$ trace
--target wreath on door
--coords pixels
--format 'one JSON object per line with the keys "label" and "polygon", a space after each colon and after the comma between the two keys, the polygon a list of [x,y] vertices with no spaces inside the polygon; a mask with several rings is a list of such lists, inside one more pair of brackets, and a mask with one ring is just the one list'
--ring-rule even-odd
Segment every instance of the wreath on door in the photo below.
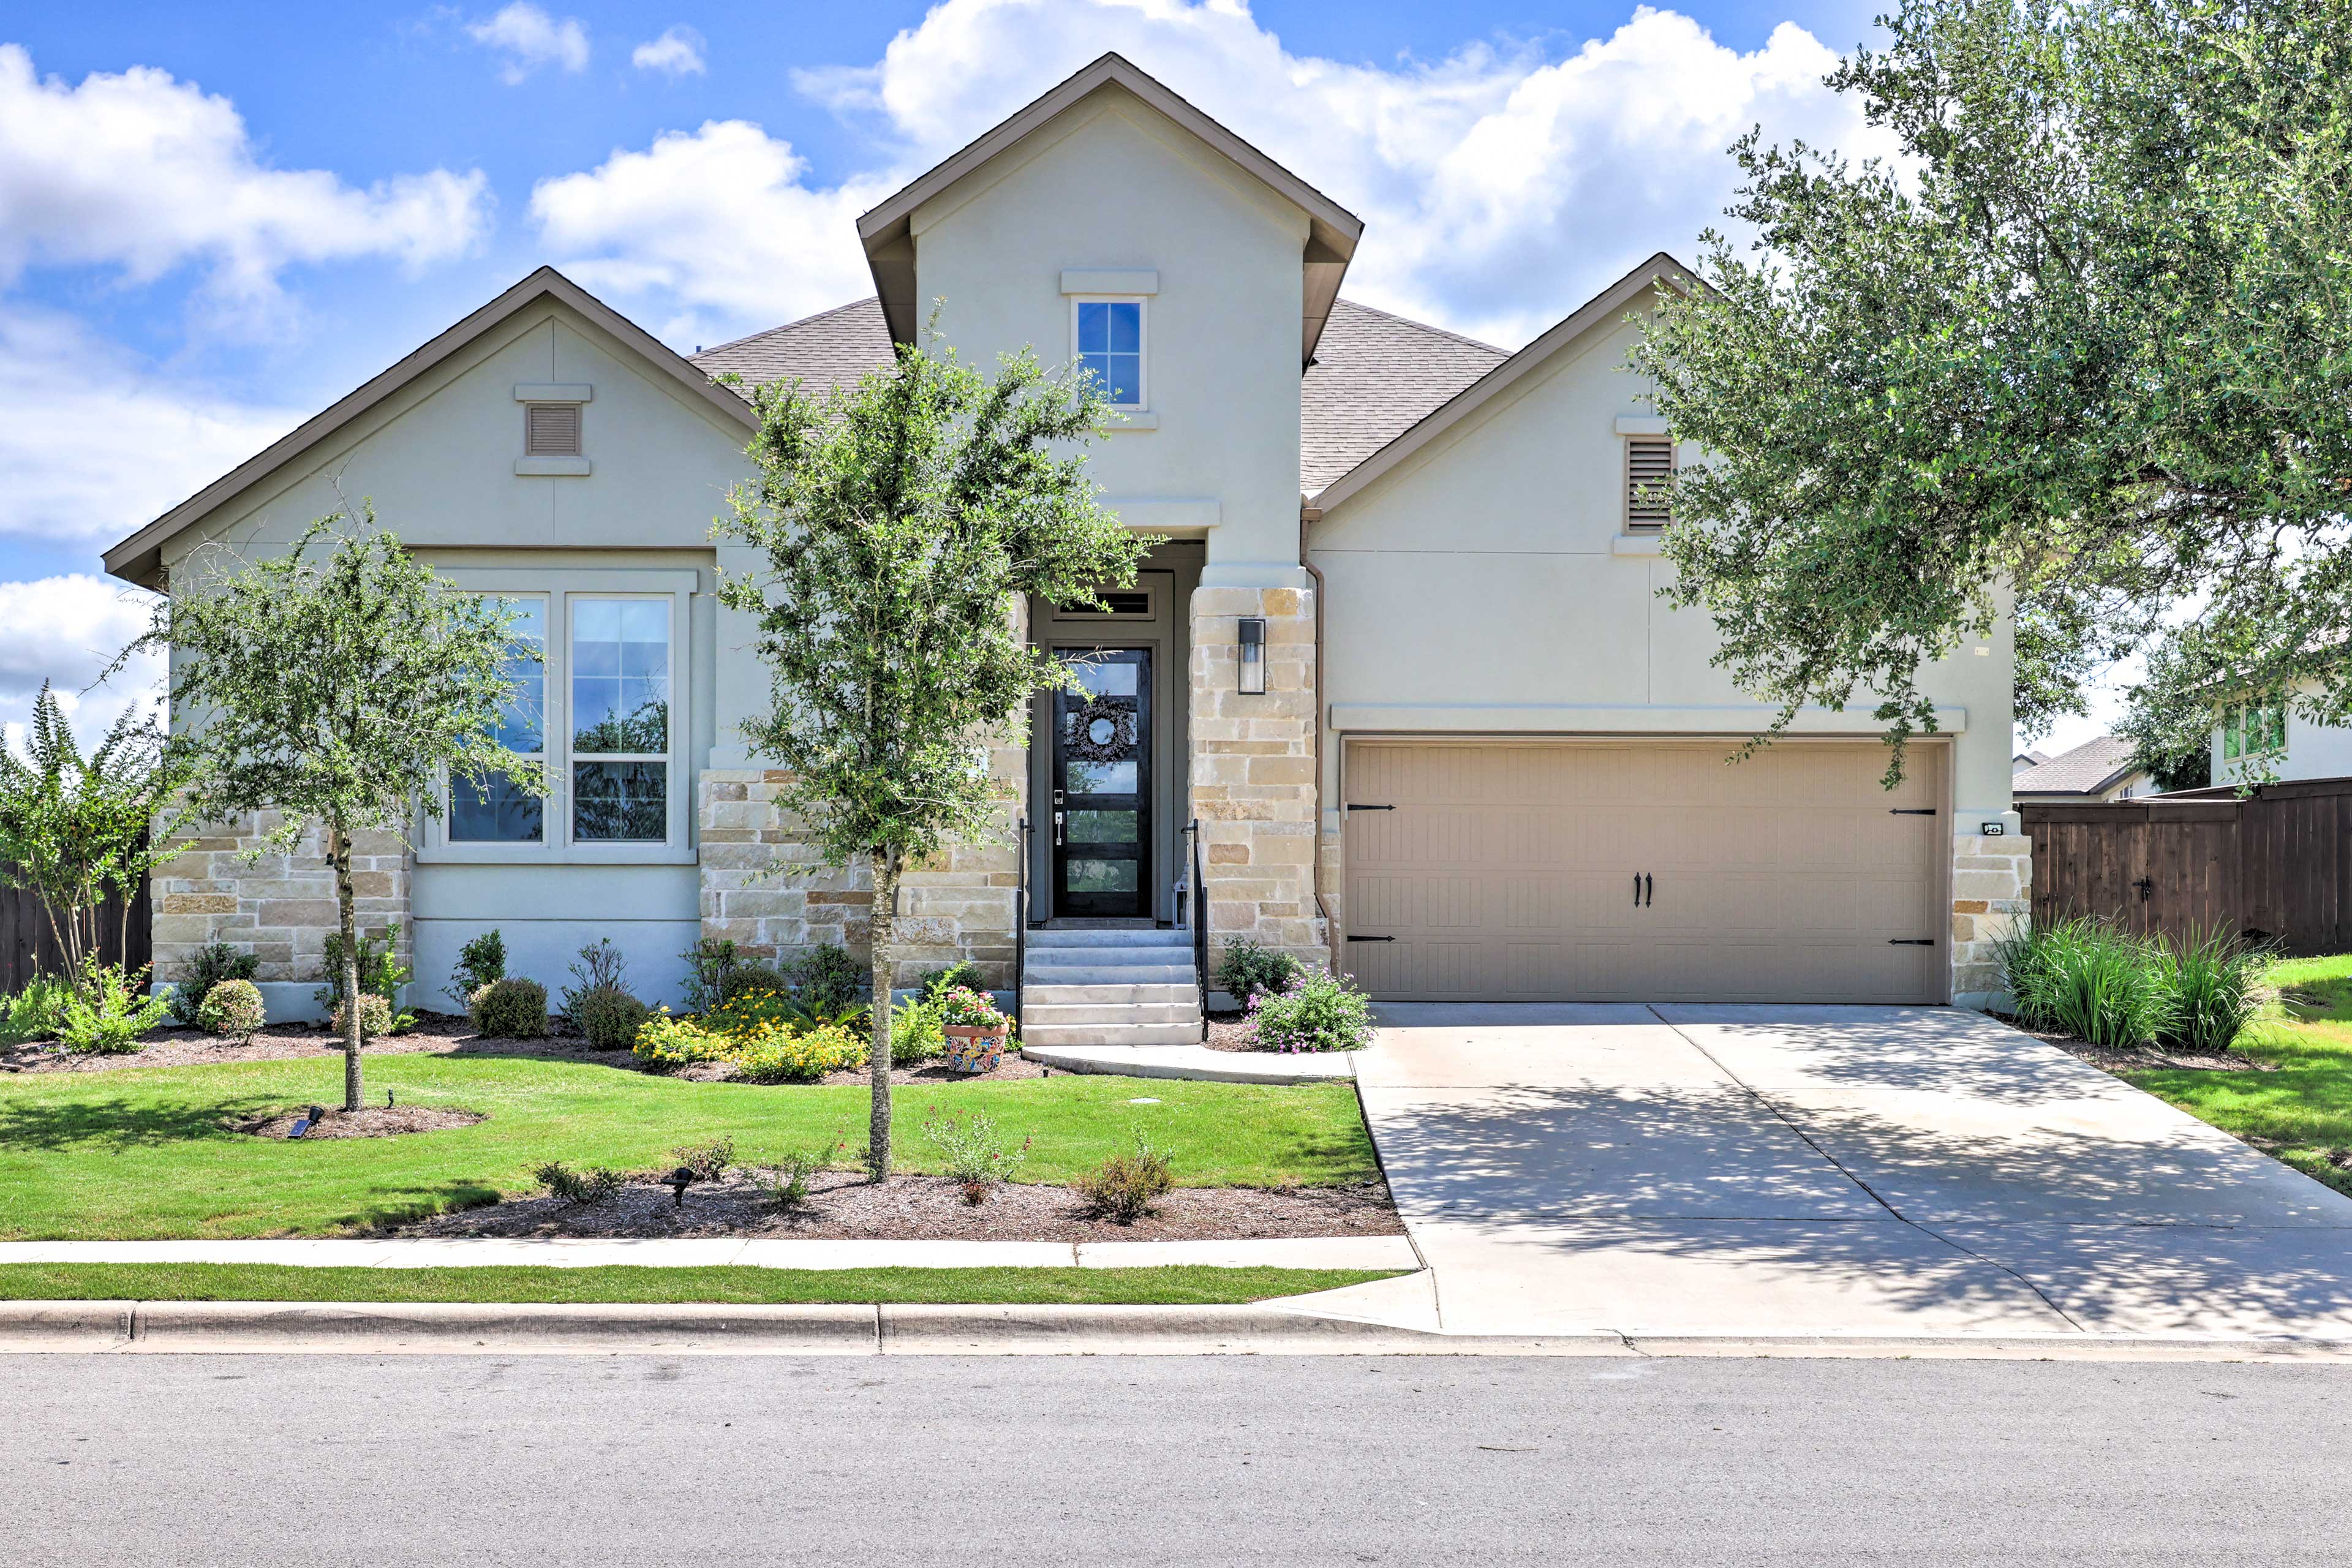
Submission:
{"label": "wreath on door", "polygon": [[1137,711],[1133,699],[1095,695],[1082,706],[1067,711],[1065,752],[1070,760],[1085,763],[1108,763],[1127,760],[1136,745]]}

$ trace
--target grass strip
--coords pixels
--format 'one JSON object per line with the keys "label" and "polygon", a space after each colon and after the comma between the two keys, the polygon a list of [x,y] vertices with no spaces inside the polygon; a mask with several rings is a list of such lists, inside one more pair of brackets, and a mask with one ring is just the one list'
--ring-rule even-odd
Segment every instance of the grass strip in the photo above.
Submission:
{"label": "grass strip", "polygon": [[895,1268],[821,1270],[721,1266],[694,1268],[496,1266],[394,1268],[233,1264],[0,1264],[0,1300],[207,1300],[517,1303],[861,1303],[1202,1305],[1245,1302],[1321,1290],[1391,1277],[1394,1271],[1184,1265],[1121,1268]]}

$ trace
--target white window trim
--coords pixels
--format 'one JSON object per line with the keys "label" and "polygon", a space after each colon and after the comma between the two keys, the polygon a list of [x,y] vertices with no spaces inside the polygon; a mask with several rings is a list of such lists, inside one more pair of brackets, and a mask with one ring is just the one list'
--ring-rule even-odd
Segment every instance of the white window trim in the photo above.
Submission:
{"label": "white window trim", "polygon": [[[692,603],[698,574],[691,570],[561,570],[549,572],[500,568],[444,568],[441,574],[465,591],[490,595],[537,596],[547,601],[548,647],[543,670],[547,688],[541,758],[547,784],[541,843],[452,842],[447,837],[447,818],[421,812],[415,840],[418,863],[521,865],[692,864],[697,858],[691,806],[693,772],[688,763],[693,737]],[[570,651],[572,600],[597,598],[667,598],[670,602],[670,721],[666,837],[660,841],[575,841],[572,837],[571,793]]]}
{"label": "white window trim", "polygon": [[[1123,294],[1069,294],[1068,321],[1071,364],[1081,365],[1078,330],[1080,306],[1087,303],[1133,304],[1139,310],[1139,345],[1138,403],[1109,405],[1112,408],[1124,415],[1145,414],[1150,412],[1151,341],[1151,296],[1130,293]],[[1121,426],[1115,423],[1104,426],[1110,431]]]}

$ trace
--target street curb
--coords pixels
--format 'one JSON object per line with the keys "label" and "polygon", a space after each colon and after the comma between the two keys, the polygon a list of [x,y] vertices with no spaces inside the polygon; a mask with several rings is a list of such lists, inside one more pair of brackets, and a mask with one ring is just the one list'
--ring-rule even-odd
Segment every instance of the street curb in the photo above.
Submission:
{"label": "street curb", "polygon": [[2284,1361],[2352,1363],[2352,1341],[2311,1339],[2172,1339],[2132,1336],[1907,1337],[1574,1334],[1509,1336],[1449,1335],[1247,1304],[1186,1307],[807,1304],[542,1304],[0,1300],[0,1352],[951,1355],[1496,1355],[1640,1359],[1785,1358],[2163,1361]]}

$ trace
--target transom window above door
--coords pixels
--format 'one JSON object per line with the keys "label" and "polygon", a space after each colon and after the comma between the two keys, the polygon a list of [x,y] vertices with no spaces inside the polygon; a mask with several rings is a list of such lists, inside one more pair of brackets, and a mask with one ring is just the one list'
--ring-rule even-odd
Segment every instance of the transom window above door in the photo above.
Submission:
{"label": "transom window above door", "polygon": [[1108,402],[1118,408],[1138,409],[1146,406],[1145,358],[1145,301],[1141,300],[1107,300],[1081,299],[1074,300],[1075,358],[1097,379]]}

